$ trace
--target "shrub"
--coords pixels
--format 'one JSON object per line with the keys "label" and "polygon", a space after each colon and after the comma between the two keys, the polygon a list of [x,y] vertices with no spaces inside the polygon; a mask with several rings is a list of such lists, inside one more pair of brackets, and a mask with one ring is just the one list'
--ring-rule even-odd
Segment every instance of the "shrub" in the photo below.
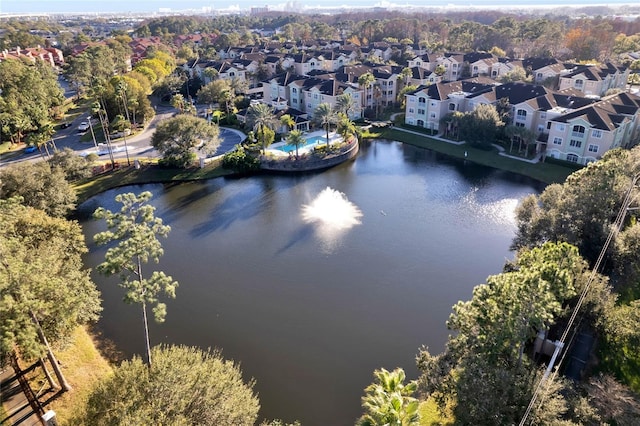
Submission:
{"label": "shrub", "polygon": [[246,150],[241,145],[236,145],[235,149],[227,153],[223,157],[222,164],[225,168],[234,170],[240,172],[245,172],[260,170],[260,159],[248,154]]}

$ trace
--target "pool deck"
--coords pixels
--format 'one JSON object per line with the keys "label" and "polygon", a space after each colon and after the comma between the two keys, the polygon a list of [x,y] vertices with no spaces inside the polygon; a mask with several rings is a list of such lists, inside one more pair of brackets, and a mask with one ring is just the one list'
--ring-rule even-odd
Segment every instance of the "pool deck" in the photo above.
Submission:
{"label": "pool deck", "polygon": [[[313,150],[315,146],[326,144],[326,132],[322,130],[323,131],[316,131],[304,134],[305,139],[318,138],[322,138],[322,144],[315,143],[299,147],[298,151],[298,155],[307,154]],[[295,154],[295,147],[290,152],[286,152],[278,148],[287,146],[286,140],[272,144],[267,150],[267,152],[278,157],[288,157]],[[339,142],[342,142],[342,138],[334,132],[330,132],[329,135],[329,145]]]}
{"label": "pool deck", "polygon": [[[359,150],[359,143],[357,138],[353,138],[352,142],[343,145],[327,154],[314,154],[312,150],[315,145],[310,145],[304,153],[300,149],[298,158],[288,153],[274,149],[266,150],[270,155],[261,158],[261,170],[287,173],[296,172],[300,172],[315,171],[329,168],[355,158]],[[337,142],[342,143],[342,138],[332,138],[330,134],[330,144]],[[273,151],[278,151],[280,154],[273,155]]]}

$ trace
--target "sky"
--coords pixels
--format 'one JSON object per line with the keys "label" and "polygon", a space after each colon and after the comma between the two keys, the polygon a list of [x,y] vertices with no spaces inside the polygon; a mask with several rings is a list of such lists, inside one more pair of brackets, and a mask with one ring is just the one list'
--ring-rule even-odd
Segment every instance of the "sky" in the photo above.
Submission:
{"label": "sky", "polygon": [[[273,9],[279,9],[278,5],[286,2],[286,0],[0,0],[0,13],[4,14],[41,13],[68,13],[81,12],[102,13],[125,12],[157,12],[161,9],[182,10],[189,9],[200,10],[204,8],[223,9],[240,9],[245,10],[255,6],[273,6]],[[403,4],[425,6],[439,6],[454,5],[460,7],[466,7],[511,6],[515,4],[521,7],[546,5],[558,7],[562,4],[569,6],[592,5],[610,5],[633,4],[633,1],[625,0],[520,0],[516,1],[510,0],[324,0],[320,2],[312,0],[295,0],[302,8],[311,6],[336,7],[346,5],[353,7],[380,6],[396,4]]]}

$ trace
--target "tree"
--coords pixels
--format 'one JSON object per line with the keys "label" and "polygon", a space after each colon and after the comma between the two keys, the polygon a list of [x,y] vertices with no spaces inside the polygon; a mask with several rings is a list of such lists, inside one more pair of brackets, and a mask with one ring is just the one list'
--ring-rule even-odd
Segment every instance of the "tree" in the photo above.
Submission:
{"label": "tree", "polygon": [[404,369],[398,368],[391,372],[383,368],[374,372],[375,381],[365,389],[365,395],[362,399],[362,405],[366,413],[356,422],[360,426],[376,426],[393,425],[410,426],[419,424],[420,417],[418,412],[419,402],[413,395],[417,389],[417,385],[415,381],[404,384],[405,374]]}
{"label": "tree", "polygon": [[336,101],[336,106],[335,108],[337,112],[345,114],[349,117],[351,117],[351,112],[355,110],[356,104],[355,106],[355,101],[353,97],[350,93],[344,93],[337,96]]}
{"label": "tree", "polygon": [[332,108],[330,104],[326,103],[321,103],[315,108],[313,115],[314,121],[321,126],[325,127],[326,135],[326,141],[328,147],[329,145],[329,131],[330,125],[336,123],[337,119],[337,114]]}
{"label": "tree", "polygon": [[82,257],[87,251],[82,230],[77,223],[49,216],[45,212],[20,204],[18,198],[0,200],[0,297],[2,301],[0,307],[0,353],[5,356],[17,348],[23,358],[32,359],[40,357],[46,353],[64,389],[70,388],[62,376],[48,342],[59,342],[69,337],[72,331],[79,325],[97,320],[101,309],[99,293],[90,277],[88,269],[84,268]]}
{"label": "tree", "polygon": [[72,149],[66,147],[62,150],[57,150],[49,160],[49,163],[52,168],[59,168],[64,171],[66,180],[72,182],[84,178],[90,177],[92,174],[91,166],[93,161],[91,160],[90,156],[84,157],[76,154]]}
{"label": "tree", "polygon": [[253,390],[254,382],[243,383],[241,369],[231,361],[224,360],[219,352],[204,351],[197,348],[182,346],[153,347],[154,364],[148,369],[138,356],[123,363],[115,369],[114,375],[99,383],[89,396],[86,412],[78,422],[79,424],[106,425],[156,424],[177,425],[252,425],[256,422],[259,408],[259,401]]}
{"label": "tree", "polygon": [[367,90],[372,87],[372,85],[376,80],[374,76],[370,71],[366,73],[361,75],[358,79],[358,85],[364,89],[364,107],[367,108],[369,103],[369,98],[373,96],[369,94],[368,95]]}
{"label": "tree", "polygon": [[[638,171],[637,165],[640,160],[640,147],[629,150],[617,149],[611,150],[604,154],[601,160],[575,172],[567,178],[564,184],[549,185],[541,195],[526,197],[516,211],[516,216],[518,228],[512,246],[516,249],[535,246],[547,241],[565,241],[578,247],[580,253],[590,264],[594,264],[607,238],[633,180]],[[616,269],[614,262],[614,251],[610,249],[605,255],[602,263]],[[615,287],[619,277],[613,276]],[[633,191],[634,197],[638,190],[635,187]]]}
{"label": "tree", "polygon": [[269,137],[269,132],[265,132],[265,128],[271,130],[276,126],[278,122],[272,107],[263,103],[251,104],[247,111],[247,116],[246,116],[248,125],[254,130],[262,147],[263,153],[273,140]]}
{"label": "tree", "polygon": [[222,94],[231,90],[231,87],[228,80],[224,79],[217,79],[207,84],[200,89],[197,93],[198,102],[202,104],[210,104],[217,103],[222,101]]}
{"label": "tree", "polygon": [[125,290],[125,302],[141,304],[143,316],[144,330],[148,366],[152,365],[151,350],[147,319],[147,305],[154,305],[153,311],[156,322],[163,322],[166,314],[166,304],[159,302],[158,295],[163,291],[167,297],[174,298],[178,283],[162,272],[154,271],[149,279],[145,279],[142,266],[151,259],[158,263],[164,251],[158,237],[166,237],[170,231],[170,227],[163,224],[163,220],[154,216],[155,207],[147,203],[153,195],[146,190],[137,196],[132,193],[118,194],[114,200],[122,205],[120,212],[114,213],[101,207],[94,212],[95,219],[105,219],[108,230],[95,234],[94,239],[99,246],[114,241],[117,245],[110,247],[105,254],[105,260],[96,269],[106,275],[119,274],[121,280],[120,284]]}
{"label": "tree", "polygon": [[159,123],[152,137],[151,142],[154,147],[162,154],[163,160],[166,164],[178,167],[188,167],[194,160],[196,155],[194,151],[195,148],[206,155],[212,155],[218,149],[220,142],[218,125],[210,123],[203,119],[191,115],[181,114],[177,116],[163,121]]}
{"label": "tree", "polygon": [[285,126],[286,126],[289,131],[294,130],[296,123],[295,119],[289,114],[283,114],[280,118],[280,123]]}
{"label": "tree", "polygon": [[57,77],[50,67],[39,61],[32,65],[28,65],[18,60],[0,61],[0,139],[4,140],[8,139],[13,143],[22,142],[25,135],[36,131],[47,137],[46,126],[54,120],[57,107],[63,104],[64,98],[63,93],[57,82]]}
{"label": "tree", "polygon": [[25,205],[44,211],[51,216],[58,217],[65,217],[75,206],[77,197],[75,191],[66,179],[65,171],[58,167],[52,167],[46,162],[31,163],[23,162],[4,168],[0,173],[0,198],[6,199],[18,196],[23,198]]}
{"label": "tree", "polygon": [[499,128],[504,125],[494,105],[483,105],[478,106],[470,113],[465,114],[460,123],[460,137],[464,140],[474,145],[482,147],[489,147],[494,143]]}
{"label": "tree", "polygon": [[289,134],[286,139],[287,143],[287,145],[292,146],[294,146],[296,150],[296,158],[298,158],[298,147],[305,144],[305,139],[303,133],[299,130],[292,130]]}
{"label": "tree", "polygon": [[352,121],[351,121],[347,115],[343,114],[339,114],[339,118],[338,119],[336,132],[341,136],[344,142],[348,142],[352,136],[356,135],[356,127]]}
{"label": "tree", "polygon": [[512,82],[531,82],[533,77],[527,76],[525,69],[519,66],[516,66],[510,71],[504,74],[499,78],[500,82],[504,84]]}

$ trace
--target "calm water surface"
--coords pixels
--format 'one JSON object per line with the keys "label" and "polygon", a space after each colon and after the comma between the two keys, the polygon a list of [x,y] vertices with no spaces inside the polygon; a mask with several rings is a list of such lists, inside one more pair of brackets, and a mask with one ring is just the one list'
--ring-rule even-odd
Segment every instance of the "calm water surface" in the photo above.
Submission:
{"label": "calm water surface", "polygon": [[[172,227],[159,268],[180,281],[176,300],[169,300],[166,323],[150,326],[152,344],[171,343],[220,348],[224,356],[240,362],[246,378],[255,378],[262,407],[261,417],[301,420],[304,425],[352,425],[361,412],[360,399],[374,369],[403,367],[411,379],[418,377],[414,359],[420,345],[428,345],[434,353],[442,350],[448,333],[445,324],[453,304],[470,298],[473,287],[501,269],[515,230],[514,209],[522,197],[542,189],[533,182],[504,172],[448,159],[428,151],[385,140],[364,144],[357,160],[321,173],[302,176],[266,176],[171,185],[143,185],[109,191],[86,202],[80,209],[86,216],[100,205],[116,211],[115,194],[151,190],[157,215]],[[144,352],[140,308],[122,303],[122,290],[111,280],[94,275],[103,295],[104,312],[98,328],[128,355]],[[104,248],[92,247],[86,261],[93,267],[103,259]],[[98,222],[82,220],[88,240],[104,226]]]}

